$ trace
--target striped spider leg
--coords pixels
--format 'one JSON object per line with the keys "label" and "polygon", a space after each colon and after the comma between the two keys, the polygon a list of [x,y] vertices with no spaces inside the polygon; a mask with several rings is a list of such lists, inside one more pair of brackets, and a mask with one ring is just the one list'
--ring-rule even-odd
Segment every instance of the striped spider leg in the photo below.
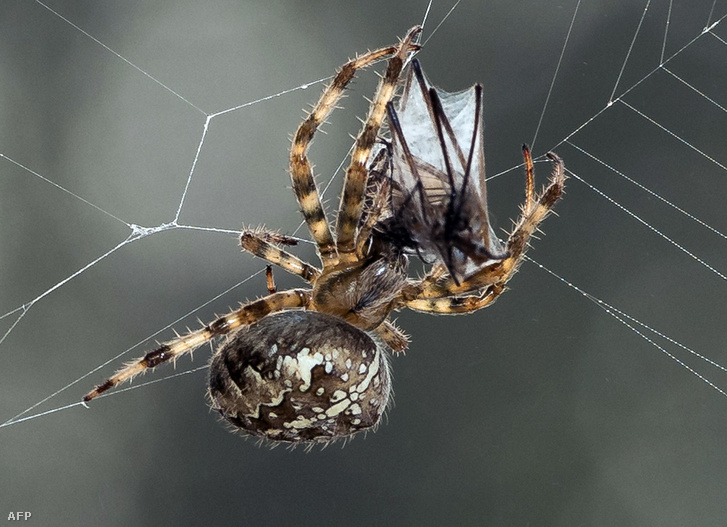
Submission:
{"label": "striped spider leg", "polygon": [[[413,42],[422,29],[418,26],[411,29],[398,46],[392,46],[369,52],[346,63],[323,93],[318,102],[294,135],[290,156],[290,170],[294,191],[311,234],[317,245],[324,268],[338,264],[340,253],[346,261],[355,260],[355,233],[360,217],[367,176],[366,164],[382,123],[386,106],[393,96],[400,75],[409,54],[420,47]],[[346,174],[338,218],[337,237],[334,241],[314,180],[311,166],[307,157],[307,151],[316,131],[333,110],[357,71],[388,55],[394,55],[389,60],[386,72],[382,78],[363,128],[357,139]]]}

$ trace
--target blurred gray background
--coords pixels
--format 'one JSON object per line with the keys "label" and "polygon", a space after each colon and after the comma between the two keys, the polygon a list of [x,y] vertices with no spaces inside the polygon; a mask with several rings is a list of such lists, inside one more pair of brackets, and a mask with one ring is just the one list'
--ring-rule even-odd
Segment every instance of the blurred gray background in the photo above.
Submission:
{"label": "blurred gray background", "polygon": [[[436,317],[402,311],[397,321],[414,339],[407,355],[393,358],[395,405],[377,433],[320,451],[261,448],[227,431],[206,407],[206,369],[68,409],[0,428],[0,512],[30,511],[36,525],[383,525],[722,525],[727,523],[727,399],[565,283],[527,262],[495,306],[470,316]],[[0,336],[12,329],[0,346],[0,422],[4,422],[133,346],[133,350],[71,386],[26,415],[71,405],[122,363],[174,334],[167,326],[261,269],[261,262],[241,254],[233,233],[170,230],[127,244],[55,290],[48,291],[128,238],[130,223],[152,228],[175,218],[207,115],[327,77],[354,53],[389,44],[423,18],[424,0],[393,2],[166,2],[48,1],[64,20],[36,2],[6,0],[0,8],[0,152],[50,181],[45,181],[0,157],[0,316]],[[585,1],[581,5],[534,149],[538,156],[555,146],[568,168],[722,273],[727,273],[725,241],[623,179],[579,148],[665,197],[721,232],[727,232],[724,210],[727,125],[727,45],[706,34],[667,65],[670,70],[722,106],[710,103],[664,70],[654,73],[624,96],[624,101],[690,143],[682,143],[619,101],[569,139],[577,148],[561,141],[607,105],[646,2]],[[572,177],[566,195],[529,255],[570,282],[724,365],[725,280]],[[488,175],[508,171],[489,182],[490,207],[496,227],[509,230],[523,191],[519,145],[532,141],[577,2],[480,2],[463,0],[418,56],[432,81],[450,92],[481,81],[484,89]],[[180,217],[181,224],[232,230],[259,223],[291,233],[300,221],[285,169],[290,135],[323,87],[319,83],[212,119]],[[310,152],[321,182],[327,181],[350,146],[375,85],[375,75],[363,73]],[[619,95],[658,66],[670,1],[653,1],[615,94]],[[667,58],[698,35],[709,19],[712,1],[674,1],[665,50]],[[181,331],[266,291],[260,274],[173,325]],[[669,343],[649,335],[724,389],[727,377]],[[177,363],[178,372],[205,365],[211,350],[204,348]],[[426,39],[452,5],[435,0],[424,35]],[[277,272],[278,287],[299,286],[299,280]],[[144,377],[140,383],[172,374],[171,365]],[[17,309],[47,292],[19,321]],[[716,2],[711,22],[727,13],[725,2]],[[537,177],[544,182],[550,167],[538,162]],[[335,182],[326,197],[336,205],[338,188]],[[727,40],[724,23],[714,33]]]}

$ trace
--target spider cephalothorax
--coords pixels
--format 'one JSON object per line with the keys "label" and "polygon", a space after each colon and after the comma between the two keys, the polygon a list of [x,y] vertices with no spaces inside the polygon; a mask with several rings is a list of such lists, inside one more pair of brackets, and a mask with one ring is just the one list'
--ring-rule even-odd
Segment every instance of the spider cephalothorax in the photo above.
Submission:
{"label": "spider cephalothorax", "polygon": [[[209,395],[214,409],[237,428],[267,440],[294,443],[329,442],[376,426],[389,401],[390,383],[387,353],[406,350],[408,339],[389,319],[391,313],[402,308],[438,314],[469,313],[489,305],[500,295],[521,261],[531,236],[561,196],[565,178],[563,164],[555,154],[547,154],[555,166],[547,189],[534,195],[533,163],[525,147],[526,195],[520,218],[504,246],[497,240],[487,217],[481,118],[481,86],[452,95],[432,88],[415,61],[397,105],[391,103],[407,59],[420,48],[415,41],[421,29],[415,26],[399,44],[367,53],[345,63],[295,134],[290,153],[290,169],[294,192],[321,260],[320,268],[307,263],[282,248],[291,239],[263,230],[245,230],[240,238],[243,249],[304,279],[311,287],[277,292],[268,268],[268,295],[248,303],[200,329],[167,342],[131,363],[83,397],[89,400],[144,371],[189,352],[219,336],[227,336],[211,358]],[[324,212],[306,152],[315,133],[334,108],[356,71],[388,56],[388,62],[362,130],[356,141],[346,173],[334,234]],[[407,275],[407,253],[421,255],[427,270],[422,278]],[[387,114],[390,139],[382,138],[381,129]]]}

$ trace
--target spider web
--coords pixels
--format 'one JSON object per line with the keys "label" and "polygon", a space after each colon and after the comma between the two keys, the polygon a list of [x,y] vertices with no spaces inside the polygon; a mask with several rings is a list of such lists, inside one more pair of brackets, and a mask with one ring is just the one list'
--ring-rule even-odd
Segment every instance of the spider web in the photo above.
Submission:
{"label": "spider web", "polygon": [[[420,19],[427,6],[421,1],[366,7],[222,5],[201,9],[194,3],[167,8],[135,4],[19,2],[4,6],[2,105],[0,221],[0,351],[3,355],[2,433],[18,446],[49,432],[61,435],[54,456],[80,441],[88,447],[101,438],[111,451],[130,429],[150,433],[182,414],[205,441],[212,426],[201,396],[208,351],[116,390],[84,412],[79,397],[118,367],[159,341],[265,292],[260,262],[240,253],[236,237],[243,223],[295,232],[300,219],[285,171],[289,136],[335,69],[355,52],[387,44]],[[727,4],[716,2],[643,1],[621,3],[575,1],[558,10],[500,8],[460,3],[447,19],[451,4],[434,3],[423,35],[430,40],[419,56],[430,79],[449,91],[484,83],[488,193],[495,225],[506,230],[523,193],[518,144],[527,139],[537,155],[553,149],[564,159],[570,175],[567,192],[507,293],[494,307],[468,317],[434,317],[403,312],[399,322],[414,338],[408,357],[393,362],[398,405],[382,434],[395,434],[394,423],[416,430],[416,407],[457,417],[446,401],[486,402],[494,408],[483,419],[502,434],[539,434],[522,423],[539,423],[533,400],[547,399],[570,412],[553,414],[591,449],[610,423],[620,445],[632,438],[624,429],[675,435],[646,473],[663,476],[669,449],[686,441],[695,445],[685,455],[697,471],[726,465],[725,457],[707,454],[718,443],[727,387],[724,342],[727,246],[724,208],[727,124]],[[330,205],[337,205],[341,166],[376,79],[363,74],[310,153]],[[669,489],[632,503],[623,496],[645,481],[625,468],[645,450],[600,446],[601,486],[624,486],[606,496],[628,520],[674,519]],[[727,514],[720,500],[709,498],[717,477],[694,484],[683,520]],[[555,519],[586,512],[597,518],[598,506],[578,508],[568,500]],[[456,436],[464,444],[485,433],[473,422]],[[301,284],[281,271],[275,275],[279,290]],[[428,387],[456,382],[448,396],[429,392]],[[302,240],[298,253],[315,263],[313,248]],[[542,183],[550,167],[537,162],[535,175]],[[8,463],[5,474],[19,474],[23,466]],[[530,517],[500,510],[500,519]],[[113,463],[111,456],[98,455],[99,463]]]}

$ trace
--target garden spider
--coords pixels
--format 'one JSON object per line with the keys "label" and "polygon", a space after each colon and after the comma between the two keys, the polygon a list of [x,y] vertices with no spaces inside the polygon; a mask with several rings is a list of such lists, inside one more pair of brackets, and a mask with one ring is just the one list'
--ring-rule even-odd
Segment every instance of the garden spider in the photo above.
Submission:
{"label": "garden spider", "polygon": [[[490,305],[501,293],[520,262],[532,234],[563,193],[564,167],[557,155],[548,154],[555,166],[547,189],[535,196],[532,159],[525,146],[526,194],[520,219],[502,248],[487,222],[481,120],[481,86],[474,87],[470,98],[437,91],[429,85],[415,62],[397,109],[391,102],[406,62],[420,46],[415,42],[421,28],[415,27],[396,45],[365,53],[344,65],[295,134],[290,153],[290,169],[294,192],[319,254],[322,268],[308,264],[280,247],[294,240],[263,230],[245,230],[241,237],[241,248],[306,280],[311,288],[277,292],[268,266],[268,295],[246,304],[202,328],[171,340],[126,366],[82,398],[87,401],[142,372],[189,352],[219,336],[228,335],[211,358],[209,395],[214,409],[237,428],[270,441],[323,443],[377,426],[388,403],[391,386],[387,353],[404,351],[409,340],[388,318],[391,312],[405,307],[428,313],[468,313]],[[389,60],[362,130],[356,140],[345,177],[334,237],[319,196],[306,153],[316,131],[330,114],[357,71],[386,56]],[[421,279],[407,277],[407,254],[416,251],[425,261],[427,272]],[[379,133],[387,114],[392,142],[384,140]],[[434,130],[428,132],[415,122],[422,117]]]}

